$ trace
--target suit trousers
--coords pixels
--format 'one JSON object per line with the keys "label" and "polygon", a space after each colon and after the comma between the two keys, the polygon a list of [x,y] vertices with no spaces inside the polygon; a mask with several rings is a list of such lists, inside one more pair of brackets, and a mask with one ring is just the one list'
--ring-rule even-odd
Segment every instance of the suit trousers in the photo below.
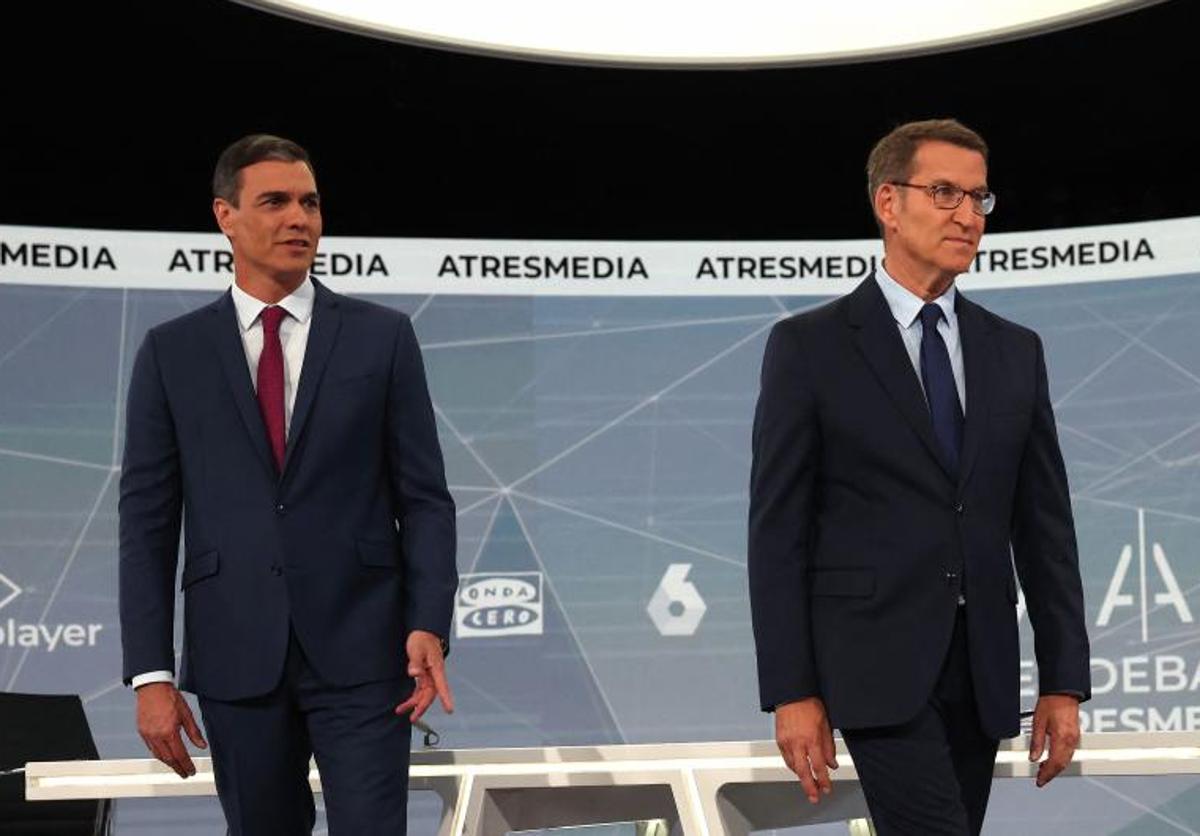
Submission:
{"label": "suit trousers", "polygon": [[200,697],[199,702],[213,758],[216,785],[230,836],[309,836],[315,821],[314,799],[308,782],[310,756],[315,756],[320,774],[329,836],[405,836],[411,727],[407,717],[394,715],[394,707],[410,695],[413,683],[408,677],[337,688],[324,683],[309,663],[293,632],[281,681],[273,691],[261,697],[229,702]]}
{"label": "suit trousers", "polygon": [[897,726],[842,730],[842,735],[856,767],[878,836],[977,836],[981,830],[991,786],[998,741],[985,736],[980,727],[973,688],[968,651],[965,605],[959,607],[949,649],[932,695],[915,718]]}

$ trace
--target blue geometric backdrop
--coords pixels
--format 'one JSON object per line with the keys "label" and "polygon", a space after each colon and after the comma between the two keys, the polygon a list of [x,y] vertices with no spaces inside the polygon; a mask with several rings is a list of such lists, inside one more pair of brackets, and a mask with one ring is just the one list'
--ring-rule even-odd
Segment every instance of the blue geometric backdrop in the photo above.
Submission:
{"label": "blue geometric backdrop", "polygon": [[[745,573],[750,430],[764,340],[778,317],[822,303],[825,298],[570,298],[371,296],[411,314],[421,341],[459,523],[458,571],[501,603],[476,617],[486,635],[457,637],[449,667],[459,709],[452,717],[430,712],[446,748],[771,738],[771,719],[758,711]],[[1191,275],[1092,284],[972,292],[969,275],[960,289],[999,314],[1036,329],[1043,335],[1078,527],[1097,694],[1085,713],[1091,729],[1200,729],[1200,634],[1194,619],[1200,598],[1200,282]],[[207,303],[212,293],[2,285],[0,289],[0,690],[80,693],[103,757],[142,757],[130,691],[121,685],[116,603],[117,495],[125,392],[132,358],[148,327]],[[1200,832],[1200,780],[1066,778],[1039,792],[1027,781],[997,781],[986,834],[1171,834]],[[219,810],[214,799],[120,802],[118,833],[219,832]],[[704,606],[670,600],[657,623],[646,610],[670,567],[680,565]],[[414,794],[412,833],[433,833],[436,803]],[[1032,658],[1031,634],[1023,620],[1023,656]],[[505,618],[520,620],[525,632],[505,632]],[[840,833],[845,829],[825,825],[805,832]]]}

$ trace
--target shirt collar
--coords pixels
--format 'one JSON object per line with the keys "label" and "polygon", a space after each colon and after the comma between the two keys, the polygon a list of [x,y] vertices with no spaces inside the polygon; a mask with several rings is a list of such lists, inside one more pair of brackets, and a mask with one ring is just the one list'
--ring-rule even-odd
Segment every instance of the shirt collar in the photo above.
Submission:
{"label": "shirt collar", "polygon": [[[881,262],[875,273],[875,277],[894,318],[902,328],[910,328],[918,318],[925,301],[901,285],[889,274]],[[956,324],[955,313],[956,289],[953,283],[942,295],[933,300],[942,310],[947,323],[952,327]]]}
{"label": "shirt collar", "polygon": [[[307,276],[303,283],[290,294],[277,303],[291,316],[299,322],[306,322],[312,312],[315,295],[315,289],[311,279]],[[268,305],[240,288],[235,282],[230,289],[241,329],[244,333],[253,326],[261,313]]]}

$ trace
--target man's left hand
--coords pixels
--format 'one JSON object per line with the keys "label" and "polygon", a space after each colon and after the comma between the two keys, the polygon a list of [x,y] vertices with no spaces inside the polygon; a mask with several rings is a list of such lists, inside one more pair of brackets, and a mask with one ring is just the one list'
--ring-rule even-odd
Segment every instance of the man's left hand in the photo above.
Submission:
{"label": "man's left hand", "polygon": [[396,707],[395,714],[403,714],[411,711],[410,722],[416,722],[432,704],[436,695],[446,713],[452,713],[454,709],[453,696],[445,675],[445,663],[439,637],[433,633],[421,630],[413,630],[406,640],[406,651],[408,659],[408,675],[415,680],[414,690],[408,699]]}
{"label": "man's left hand", "polygon": [[1079,701],[1075,696],[1060,694],[1040,695],[1035,707],[1029,756],[1030,762],[1038,762],[1046,747],[1046,737],[1049,736],[1049,757],[1039,765],[1035,785],[1042,787],[1054,778],[1069,764],[1080,741],[1079,718]]}

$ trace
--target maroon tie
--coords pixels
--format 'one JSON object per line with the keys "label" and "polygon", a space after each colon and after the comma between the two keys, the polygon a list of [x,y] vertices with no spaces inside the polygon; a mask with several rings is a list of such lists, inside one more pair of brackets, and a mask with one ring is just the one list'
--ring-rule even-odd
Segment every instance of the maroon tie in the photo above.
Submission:
{"label": "maroon tie", "polygon": [[282,473],[285,451],[284,370],[282,346],[279,333],[280,323],[286,312],[281,306],[267,306],[260,315],[263,329],[263,345],[257,369],[257,398],[277,467],[277,472]]}

